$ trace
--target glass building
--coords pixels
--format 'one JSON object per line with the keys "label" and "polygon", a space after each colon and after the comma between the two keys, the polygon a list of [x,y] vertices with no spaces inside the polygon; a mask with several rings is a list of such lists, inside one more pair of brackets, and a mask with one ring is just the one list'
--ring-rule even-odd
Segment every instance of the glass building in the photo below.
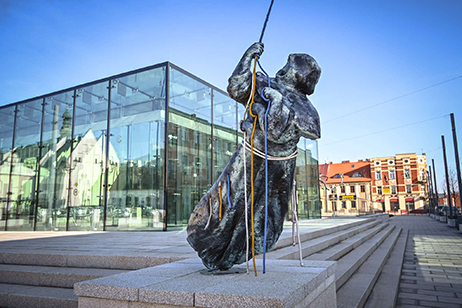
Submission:
{"label": "glass building", "polygon": [[[229,98],[226,93],[169,62],[165,62],[20,102],[0,107],[0,230],[15,231],[165,230],[173,228],[184,228],[194,207],[218,177],[241,141],[242,135],[236,128],[245,108]],[[318,179],[317,141],[301,139],[297,161],[297,183],[299,194],[298,214],[301,219],[321,218]]]}

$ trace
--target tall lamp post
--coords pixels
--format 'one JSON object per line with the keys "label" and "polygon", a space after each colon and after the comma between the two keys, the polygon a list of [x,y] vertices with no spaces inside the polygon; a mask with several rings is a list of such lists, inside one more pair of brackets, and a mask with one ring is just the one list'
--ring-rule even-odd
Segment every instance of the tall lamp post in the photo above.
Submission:
{"label": "tall lamp post", "polygon": [[459,156],[457,139],[456,132],[454,114],[452,113],[450,114],[451,120],[452,131],[453,139],[455,156],[458,185],[459,193],[459,207],[462,208],[462,206],[460,198],[462,186],[461,174]]}
{"label": "tall lamp post", "polygon": [[452,207],[451,192],[450,187],[448,170],[446,152],[444,135],[441,136],[442,140],[443,154],[444,164],[446,176],[446,183],[448,195],[449,216],[448,221],[448,225],[454,227],[455,227],[455,221],[453,218]]}

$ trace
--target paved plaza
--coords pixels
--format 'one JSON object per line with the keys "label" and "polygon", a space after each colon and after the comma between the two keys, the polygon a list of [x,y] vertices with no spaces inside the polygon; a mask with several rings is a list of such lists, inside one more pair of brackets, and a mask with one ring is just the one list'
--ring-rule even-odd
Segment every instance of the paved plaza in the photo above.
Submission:
{"label": "paved plaza", "polygon": [[401,276],[397,307],[458,307],[462,307],[462,235],[454,228],[450,228],[445,224],[437,221],[425,215],[411,216],[398,216],[391,219],[390,223],[402,227],[405,231],[409,230],[409,236],[406,248],[403,267]]}
{"label": "paved plaza", "polygon": [[[104,256],[111,255],[134,256],[171,257],[191,258],[197,257],[197,253],[190,247],[186,240],[187,234],[185,230],[161,232],[116,232],[112,231],[104,232],[0,232],[0,251],[11,252],[49,253],[54,254],[99,255]],[[341,217],[332,219],[300,221],[300,233],[307,233],[357,221],[356,217]],[[292,230],[292,223],[286,222],[280,240],[291,238]]]}

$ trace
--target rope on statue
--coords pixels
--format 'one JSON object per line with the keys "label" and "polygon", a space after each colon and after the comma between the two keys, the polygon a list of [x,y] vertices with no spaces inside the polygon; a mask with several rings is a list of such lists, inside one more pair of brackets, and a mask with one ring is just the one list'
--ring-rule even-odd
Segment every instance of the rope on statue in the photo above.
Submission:
{"label": "rope on statue", "polygon": [[[265,134],[265,211],[264,228],[263,261],[263,274],[266,273],[266,260],[267,228],[268,206],[268,163],[267,142],[267,138],[268,124],[267,126],[268,118],[268,114],[271,104],[271,100],[264,96],[264,89],[262,89],[260,94],[263,100],[264,100],[268,103],[265,114],[265,128],[264,126]],[[270,77],[262,67],[259,61],[259,56],[257,56],[257,62],[260,68],[264,73],[267,77],[268,85],[269,89],[271,85],[270,82]],[[266,27],[266,21],[265,24]]]}
{"label": "rope on statue", "polygon": [[[248,206],[247,187],[246,156],[246,152],[244,149],[243,153],[244,167],[244,189],[245,213],[246,235],[246,266],[247,274],[249,274],[249,242],[248,213]],[[243,115],[243,119],[241,122],[241,126],[243,121],[245,121],[249,107],[253,97],[255,84],[253,77],[252,82],[251,92],[248,100],[246,104],[246,108]],[[247,134],[245,130],[243,130],[244,136],[243,141],[246,142]],[[256,63],[253,71],[256,72]],[[248,149],[250,152],[250,145],[248,145]],[[255,265],[254,268],[255,270]],[[242,125],[241,128],[242,129]]]}
{"label": "rope on statue", "polygon": [[296,232],[298,239],[299,252],[300,262],[300,266],[303,266],[303,259],[301,243],[299,228],[297,211],[298,205],[298,192],[297,192],[295,176],[294,177],[292,193],[292,224],[293,222],[292,228],[292,232],[293,246],[295,246],[296,245],[295,238],[294,226],[296,226]]}
{"label": "rope on statue", "polygon": [[249,112],[250,116],[254,119],[253,127],[250,139],[251,153],[251,222],[252,244],[252,258],[255,276],[257,276],[256,266],[255,261],[255,241],[254,218],[254,171],[253,148],[253,142],[256,125],[258,120],[258,116],[252,113],[252,106],[254,102],[254,97],[256,85],[256,67],[257,55],[255,58],[255,62],[253,74],[253,81],[254,87],[253,85],[252,97],[251,102],[249,106]]}
{"label": "rope on statue", "polygon": [[[254,155],[253,139],[258,118],[258,116],[252,113],[252,106],[254,102],[256,83],[256,69],[257,63],[264,72],[258,60],[260,56],[256,55],[254,61],[254,65],[252,81],[252,90],[248,101],[246,105],[246,108],[243,119],[244,121],[248,110],[250,115],[254,119],[252,132],[250,139],[251,165],[251,221],[252,243],[252,257],[255,276],[257,275],[255,260],[255,244],[254,215],[254,182],[253,153]],[[261,95],[263,99],[269,102],[265,116],[265,195],[265,219],[264,242],[263,269],[263,273],[265,273],[266,237],[267,239],[267,209],[268,189],[267,185],[268,179],[267,180],[268,169],[267,162],[268,158],[267,151],[267,117],[270,101],[265,98],[262,91]],[[248,244],[248,221],[247,212],[248,208],[247,199],[246,166],[245,148],[244,151],[244,171],[245,209],[246,231],[246,261],[247,273],[249,273],[248,258],[248,253],[249,249]],[[269,17],[274,1],[272,0],[264,23],[259,42],[262,42],[263,37]],[[268,86],[270,86],[270,80],[269,75],[265,73],[268,78]],[[247,135],[244,130],[244,142],[246,142]]]}

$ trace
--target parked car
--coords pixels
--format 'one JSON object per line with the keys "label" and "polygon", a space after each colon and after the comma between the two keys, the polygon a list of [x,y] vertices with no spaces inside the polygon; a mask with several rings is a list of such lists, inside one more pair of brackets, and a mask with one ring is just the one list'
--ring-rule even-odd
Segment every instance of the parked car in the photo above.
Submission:
{"label": "parked car", "polygon": [[438,205],[436,210],[436,214],[440,216],[444,216],[443,208],[447,205]]}
{"label": "parked car", "polygon": [[[441,206],[441,209],[439,211],[441,212],[440,216],[448,216],[450,214],[449,210],[449,206],[447,205]],[[458,217],[461,213],[460,208],[453,206],[452,207],[452,212],[453,216],[457,215]]]}

